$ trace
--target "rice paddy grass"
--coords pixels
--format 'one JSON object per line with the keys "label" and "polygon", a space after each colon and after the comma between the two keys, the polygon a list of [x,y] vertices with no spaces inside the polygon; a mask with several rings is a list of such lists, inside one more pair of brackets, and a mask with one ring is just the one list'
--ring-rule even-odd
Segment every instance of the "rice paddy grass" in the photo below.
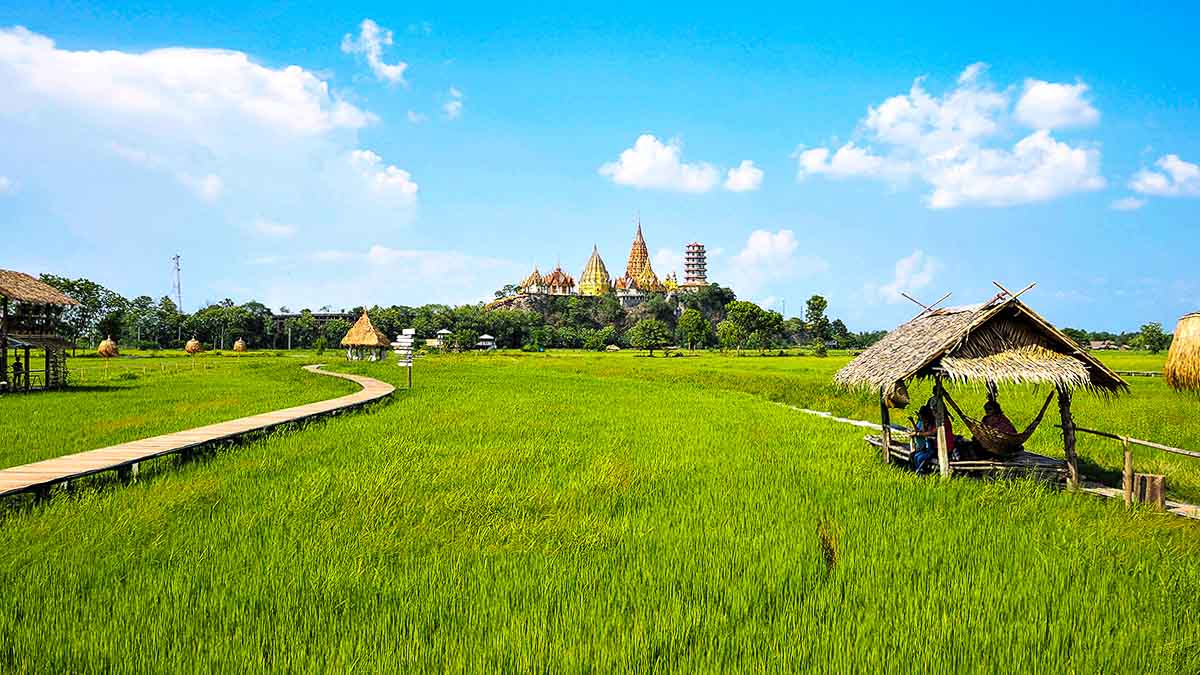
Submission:
{"label": "rice paddy grass", "polygon": [[127,357],[104,361],[95,357],[70,359],[72,387],[66,390],[17,395],[0,395],[0,468],[8,467],[334,397],[357,390],[354,384],[332,378],[316,377],[299,369],[302,364],[320,362],[313,353],[297,353],[294,358],[260,354],[233,357],[206,355],[194,358],[181,356]]}
{"label": "rice paddy grass", "polygon": [[[454,355],[418,360],[414,390],[398,391],[391,402],[221,451],[199,461],[161,460],[133,486],[101,485],[0,514],[0,584],[20,591],[0,594],[0,671],[21,672],[520,670],[707,670],[1200,672],[1200,528],[1195,523],[1031,483],[930,479],[883,466],[861,440],[862,430],[794,412],[776,401],[849,413],[872,404],[819,389],[837,359],[706,357],[651,360],[633,354]],[[334,367],[399,383],[404,372],[390,364],[342,364]],[[817,387],[800,395],[786,381]]]}

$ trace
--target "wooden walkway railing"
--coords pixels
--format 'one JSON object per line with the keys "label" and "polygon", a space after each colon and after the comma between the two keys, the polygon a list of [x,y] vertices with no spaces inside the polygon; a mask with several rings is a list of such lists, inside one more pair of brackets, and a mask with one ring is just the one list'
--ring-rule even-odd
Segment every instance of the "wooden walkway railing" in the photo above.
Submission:
{"label": "wooden walkway railing", "polygon": [[[1132,450],[1134,445],[1150,448],[1169,453],[1196,458],[1200,458],[1200,452],[1177,448],[1157,443],[1102,431],[1084,428],[1076,426],[1075,431],[1122,442],[1124,454],[1122,477],[1123,498],[1126,506],[1131,506],[1134,499],[1134,476]],[[1182,504],[1196,514],[1189,517],[1200,517],[1200,509],[1192,505]]]}
{"label": "wooden walkway railing", "polygon": [[320,370],[321,364],[303,367],[309,372],[350,380],[361,386],[363,390],[345,396],[172,433],[0,470],[0,497],[27,492],[47,493],[52,486],[106,471],[116,471],[124,478],[136,477],[140,462],[200,447],[211,443],[235,440],[248,434],[264,432],[276,427],[356,408],[391,395],[395,389],[393,385],[368,377]]}

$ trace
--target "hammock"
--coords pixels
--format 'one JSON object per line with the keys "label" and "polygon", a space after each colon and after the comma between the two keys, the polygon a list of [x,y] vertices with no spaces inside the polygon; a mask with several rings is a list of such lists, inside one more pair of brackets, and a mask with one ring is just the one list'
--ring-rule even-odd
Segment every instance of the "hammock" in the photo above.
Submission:
{"label": "hammock", "polygon": [[1032,435],[1040,424],[1049,405],[1054,396],[1054,391],[1050,393],[1038,414],[1023,432],[1011,434],[983,424],[966,414],[943,389],[943,394],[946,400],[972,433],[974,440],[986,450],[991,453],[1002,456],[1015,454],[1023,449],[1023,445]]}

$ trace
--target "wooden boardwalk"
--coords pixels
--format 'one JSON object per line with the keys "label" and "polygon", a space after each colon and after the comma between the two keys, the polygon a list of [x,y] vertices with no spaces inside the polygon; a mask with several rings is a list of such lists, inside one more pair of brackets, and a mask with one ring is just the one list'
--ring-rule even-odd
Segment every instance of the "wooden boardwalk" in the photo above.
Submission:
{"label": "wooden boardwalk", "polygon": [[126,476],[135,476],[140,462],[218,442],[235,440],[247,434],[262,432],[278,426],[302,421],[359,407],[392,395],[394,386],[369,377],[320,370],[321,365],[304,366],[308,372],[350,380],[361,386],[362,390],[345,396],[125,443],[0,470],[0,497],[27,492],[45,492],[55,485],[99,473],[115,470]]}

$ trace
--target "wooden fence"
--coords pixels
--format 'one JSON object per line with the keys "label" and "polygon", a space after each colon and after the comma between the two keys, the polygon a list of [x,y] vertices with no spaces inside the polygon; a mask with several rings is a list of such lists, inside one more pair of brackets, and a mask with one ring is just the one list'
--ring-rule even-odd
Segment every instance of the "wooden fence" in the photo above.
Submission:
{"label": "wooden fence", "polygon": [[[1122,474],[1122,484],[1126,506],[1133,505],[1134,477],[1132,451],[1132,446],[1136,445],[1154,449],[1165,452],[1196,458],[1200,458],[1200,452],[1186,450],[1136,438],[1076,426],[1074,431],[1090,434],[1117,441],[1123,443],[1124,457],[1124,462]],[[1158,500],[1163,498],[1161,490],[1158,494]],[[1162,506],[1161,501],[1158,506]]]}

